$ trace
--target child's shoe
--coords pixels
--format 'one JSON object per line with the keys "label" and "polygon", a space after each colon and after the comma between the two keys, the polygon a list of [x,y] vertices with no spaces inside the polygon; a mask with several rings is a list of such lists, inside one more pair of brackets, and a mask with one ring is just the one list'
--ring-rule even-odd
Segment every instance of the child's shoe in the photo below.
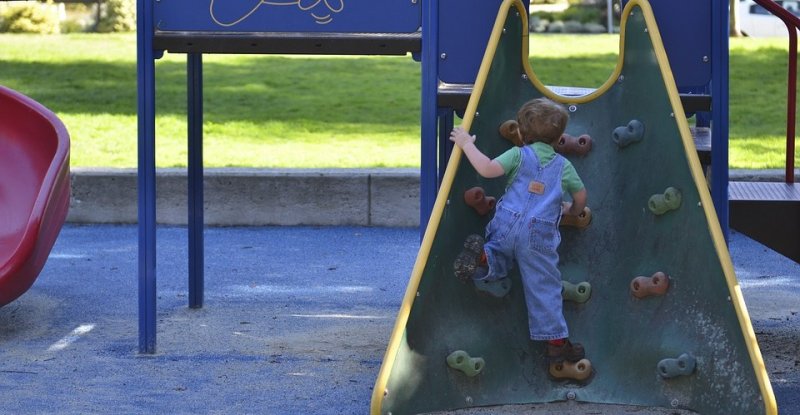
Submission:
{"label": "child's shoe", "polygon": [[479,266],[484,265],[486,261],[483,247],[485,242],[483,236],[474,234],[467,237],[464,243],[464,249],[456,258],[453,265],[455,276],[461,281],[465,283],[472,281],[474,275]]}
{"label": "child's shoe", "polygon": [[577,362],[585,357],[585,351],[583,346],[579,343],[571,343],[568,339],[564,339],[563,345],[556,345],[550,342],[547,342],[547,349],[546,351],[547,357],[550,363],[561,363],[565,360],[572,362]]}

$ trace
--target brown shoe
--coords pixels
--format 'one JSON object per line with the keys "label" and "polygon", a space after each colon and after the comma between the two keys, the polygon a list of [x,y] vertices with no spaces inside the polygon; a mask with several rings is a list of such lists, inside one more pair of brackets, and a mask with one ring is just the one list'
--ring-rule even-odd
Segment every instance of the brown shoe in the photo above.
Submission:
{"label": "brown shoe", "polygon": [[454,274],[459,280],[465,283],[471,281],[478,267],[485,264],[483,248],[484,242],[484,238],[476,234],[468,236],[465,240],[463,252],[459,253],[454,262]]}
{"label": "brown shoe", "polygon": [[565,340],[564,344],[560,346],[553,345],[548,342],[546,351],[548,359],[550,363],[560,363],[566,360],[572,362],[577,362],[585,357],[585,351],[583,346],[579,343],[572,343],[568,340]]}

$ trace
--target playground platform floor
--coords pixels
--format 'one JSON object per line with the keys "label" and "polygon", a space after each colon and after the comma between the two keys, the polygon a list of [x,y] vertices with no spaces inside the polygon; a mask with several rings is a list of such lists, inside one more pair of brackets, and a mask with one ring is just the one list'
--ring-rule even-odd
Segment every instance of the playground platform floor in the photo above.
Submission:
{"label": "playground platform floor", "polygon": [[[210,228],[206,229],[205,303],[202,309],[187,308],[187,232],[185,227],[159,227],[157,232],[158,254],[158,343],[156,355],[138,355],[137,227],[133,226],[67,225],[63,229],[42,274],[26,294],[0,310],[0,414],[367,414],[371,393],[417,251],[420,235],[416,228],[318,227],[266,227]],[[800,265],[735,232],[729,240],[732,256],[775,393],[781,414],[800,414]],[[578,412],[581,406],[571,401],[569,413],[663,413],[637,408],[607,412]],[[549,409],[529,407],[524,413],[546,414]]]}

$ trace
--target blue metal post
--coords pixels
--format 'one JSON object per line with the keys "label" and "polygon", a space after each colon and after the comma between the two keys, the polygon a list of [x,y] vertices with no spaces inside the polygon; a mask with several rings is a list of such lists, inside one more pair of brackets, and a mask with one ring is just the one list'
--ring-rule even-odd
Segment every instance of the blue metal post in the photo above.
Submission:
{"label": "blue metal post", "polygon": [[138,264],[139,292],[139,352],[153,354],[156,349],[156,226],[155,220],[156,194],[155,177],[156,173],[155,162],[155,58],[153,48],[153,2],[149,0],[137,0],[137,70],[138,116],[138,228],[139,237]]}
{"label": "blue metal post", "polygon": [[202,69],[202,53],[187,53],[188,130],[188,215],[189,261],[188,265],[189,275],[189,308],[199,308],[203,307],[204,287],[204,234],[203,161],[203,92]]}
{"label": "blue metal post", "polygon": [[728,198],[729,166],[729,63],[729,0],[712,0],[712,54],[711,58],[712,70],[712,140],[711,195],[714,202],[720,224],[724,235],[727,241],[728,236],[729,214]]}
{"label": "blue metal post", "polygon": [[420,235],[424,233],[434,205],[438,186],[437,173],[437,102],[438,80],[438,0],[424,0],[422,19],[421,106],[421,177],[420,200]]}
{"label": "blue metal post", "polygon": [[453,145],[452,141],[449,140],[449,135],[454,126],[454,112],[452,108],[439,108],[438,112],[439,120],[439,156],[438,181],[440,184],[444,175],[447,165],[449,157],[452,151]]}

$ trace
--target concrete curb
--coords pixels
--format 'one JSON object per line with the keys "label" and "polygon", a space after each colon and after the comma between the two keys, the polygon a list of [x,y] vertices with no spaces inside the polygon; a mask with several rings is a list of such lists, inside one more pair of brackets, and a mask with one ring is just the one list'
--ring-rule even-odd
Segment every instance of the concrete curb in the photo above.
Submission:
{"label": "concrete curb", "polygon": [[[313,225],[327,226],[344,225],[362,226],[415,227],[419,225],[419,204],[420,174],[418,169],[259,169],[220,168],[204,170],[204,217],[206,225],[221,226]],[[68,223],[137,223],[137,174],[135,169],[114,169],[72,168],[72,193]],[[157,173],[157,221],[162,224],[183,225],[187,224],[187,180],[186,169],[159,169]],[[733,181],[783,181],[784,170],[732,170],[729,177]]]}
{"label": "concrete curb", "polygon": [[[343,225],[399,227],[416,227],[419,223],[419,171],[415,169],[206,169],[204,177],[204,218],[206,224],[216,226],[313,225]],[[135,169],[97,169],[75,168],[71,171],[72,191],[68,223],[137,223],[137,174]],[[187,177],[185,169],[160,169],[157,173],[156,183],[157,205],[156,218],[158,223],[180,225],[187,224]]]}

